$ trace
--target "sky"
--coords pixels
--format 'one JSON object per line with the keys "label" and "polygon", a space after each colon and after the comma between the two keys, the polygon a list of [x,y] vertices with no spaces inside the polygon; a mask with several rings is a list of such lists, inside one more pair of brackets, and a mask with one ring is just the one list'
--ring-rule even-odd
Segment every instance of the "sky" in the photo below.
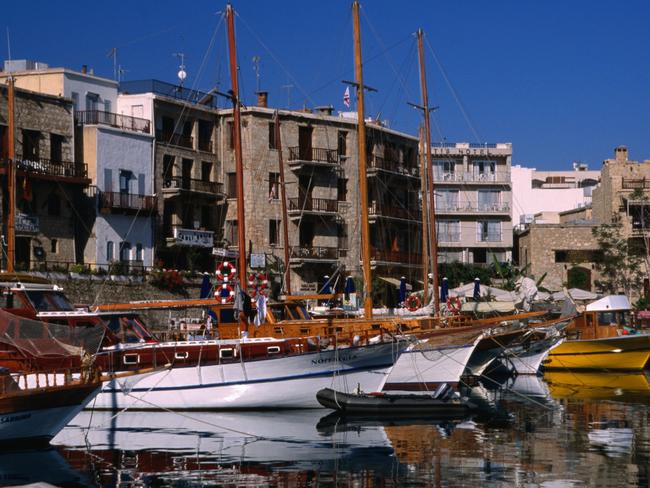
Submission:
{"label": "sky", "polygon": [[[421,102],[415,34],[420,27],[425,35],[425,62],[430,105],[439,107],[432,116],[432,141],[513,143],[513,163],[545,170],[570,169],[573,161],[588,162],[590,169],[599,169],[617,145],[628,145],[631,160],[650,159],[650,28],[650,1],[552,0],[541,2],[506,0],[485,1],[419,0],[405,1],[367,0],[360,5],[365,83],[379,91],[366,95],[366,115],[386,120],[391,128],[416,135],[423,116],[406,102]],[[16,59],[29,59],[78,70],[86,64],[98,75],[114,78],[114,64],[108,53],[115,47],[123,80],[156,79],[176,83],[182,52],[187,76],[185,86],[201,89],[230,88],[224,16],[225,2],[198,0],[185,1],[36,1],[6,2],[1,19],[0,57]],[[244,103],[254,104],[256,87],[269,92],[269,106],[294,109],[327,105],[343,111],[344,80],[354,79],[351,1],[343,0],[235,0],[240,89]]]}

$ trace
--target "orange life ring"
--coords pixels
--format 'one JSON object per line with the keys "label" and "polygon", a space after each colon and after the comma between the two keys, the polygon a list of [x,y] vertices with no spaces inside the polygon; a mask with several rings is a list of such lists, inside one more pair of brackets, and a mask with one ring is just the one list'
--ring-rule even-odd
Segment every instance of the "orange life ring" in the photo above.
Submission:
{"label": "orange life ring", "polygon": [[411,294],[406,298],[405,303],[406,308],[410,311],[414,311],[420,308],[421,308],[421,302],[420,298],[416,295],[415,294]]}
{"label": "orange life ring", "polygon": [[269,287],[269,282],[267,276],[263,273],[254,273],[248,276],[248,284],[251,291],[251,298],[256,298],[257,293],[266,294],[266,291]]}
{"label": "orange life ring", "polygon": [[460,314],[462,306],[462,305],[461,301],[459,297],[453,297],[449,296],[446,302],[448,312],[449,310],[452,314],[456,315]]}
{"label": "orange life ring", "polygon": [[236,269],[234,265],[227,261],[224,261],[218,265],[216,272],[217,279],[221,280],[225,283],[232,280],[236,274]]}
{"label": "orange life ring", "polygon": [[235,292],[232,286],[228,285],[227,283],[223,283],[215,292],[215,298],[220,300],[222,304],[230,303],[234,301],[235,296]]}

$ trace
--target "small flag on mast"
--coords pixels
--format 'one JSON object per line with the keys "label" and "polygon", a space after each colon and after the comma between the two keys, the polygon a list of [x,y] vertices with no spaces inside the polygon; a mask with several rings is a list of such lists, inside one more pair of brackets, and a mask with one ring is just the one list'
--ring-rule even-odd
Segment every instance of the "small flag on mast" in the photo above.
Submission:
{"label": "small flag on mast", "polygon": [[350,107],[350,92],[349,87],[346,87],[346,89],[344,93],[343,100],[344,105],[348,108]]}

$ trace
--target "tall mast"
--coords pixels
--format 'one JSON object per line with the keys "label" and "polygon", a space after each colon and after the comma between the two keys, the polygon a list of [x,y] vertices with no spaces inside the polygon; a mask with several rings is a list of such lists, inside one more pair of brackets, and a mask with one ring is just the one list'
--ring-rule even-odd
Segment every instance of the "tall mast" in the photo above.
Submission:
{"label": "tall mast", "polygon": [[424,155],[424,129],[420,126],[419,133],[419,156],[421,168],[420,170],[421,180],[422,208],[422,258],[423,280],[424,285],[423,294],[423,303],[428,304],[429,291],[428,290],[429,258],[428,252],[429,242],[429,237],[428,227],[429,225],[428,212],[427,191],[428,185],[426,159]]}
{"label": "tall mast", "polygon": [[10,75],[8,78],[8,152],[7,175],[8,207],[7,230],[7,271],[13,274],[15,263],[15,206],[16,188],[15,145],[15,101],[14,78]]}
{"label": "tall mast", "polygon": [[361,202],[361,239],[362,261],[364,284],[364,312],[366,318],[372,318],[372,279],[370,265],[370,251],[368,209],[368,196],[366,167],[367,163],[366,148],[366,133],[364,109],[364,93],[359,12],[359,3],[355,0],[353,4],[353,22],[355,53],[355,85],[357,93],[358,117],[358,155],[359,179]]}
{"label": "tall mast", "polygon": [[291,295],[291,285],[290,278],[289,255],[288,228],[287,206],[285,180],[284,168],[281,137],[279,112],[276,109],[275,114],[275,142],[278,155],[278,159],[280,183],[280,191],[282,214],[282,226],[285,269],[285,292],[289,295]]}
{"label": "tall mast", "polygon": [[234,12],[232,5],[228,4],[226,8],[226,15],[228,32],[229,54],[232,93],[233,111],[233,136],[236,170],[237,209],[238,231],[238,249],[239,253],[238,270],[240,285],[243,289],[245,285],[247,273],[246,252],[245,214],[244,201],[243,168],[241,137],[240,105],[238,91],[237,61],[235,39]]}
{"label": "tall mast", "polygon": [[[429,235],[431,263],[433,282],[433,287],[434,309],[435,314],[439,314],[438,277],[438,261],[437,238],[435,216],[435,200],[433,178],[433,171],[431,159],[430,113],[428,98],[427,86],[424,61],[423,42],[423,32],[420,28],[417,33],[418,49],[418,54],[420,70],[420,80],[422,96],[422,102],[424,114],[424,123],[426,152],[425,150],[427,171],[429,186],[428,190],[429,200]],[[425,282],[425,290],[428,286],[428,278]]]}

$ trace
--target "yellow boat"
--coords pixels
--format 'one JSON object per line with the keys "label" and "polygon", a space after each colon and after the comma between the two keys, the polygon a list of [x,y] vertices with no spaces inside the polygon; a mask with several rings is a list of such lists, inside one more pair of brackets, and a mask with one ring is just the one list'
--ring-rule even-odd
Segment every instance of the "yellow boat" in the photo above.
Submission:
{"label": "yellow boat", "polygon": [[635,398],[650,400],[650,379],[647,373],[642,372],[632,373],[628,372],[622,373],[588,372],[558,371],[549,371],[543,376],[548,385],[551,396],[555,398],[604,399],[623,400]]}
{"label": "yellow boat", "polygon": [[650,359],[650,335],[636,333],[628,328],[631,306],[625,296],[607,296],[587,306],[586,311],[579,315],[567,329],[568,339],[549,353],[543,364],[544,370],[560,370],[564,369],[577,370],[643,370]]}

